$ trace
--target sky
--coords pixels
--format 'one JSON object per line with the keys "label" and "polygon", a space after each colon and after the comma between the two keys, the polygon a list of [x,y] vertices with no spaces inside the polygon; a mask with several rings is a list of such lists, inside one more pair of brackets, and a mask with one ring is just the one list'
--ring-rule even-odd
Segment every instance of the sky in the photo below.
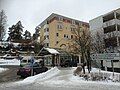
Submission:
{"label": "sky", "polygon": [[21,21],[23,26],[24,26],[24,31],[27,30],[31,32],[33,34],[35,31],[35,27],[37,26],[50,15],[50,14],[55,13],[68,17],[82,21],[87,22],[92,19],[104,14],[113,10],[120,8],[120,0],[0,0],[0,10],[4,10],[7,17],[7,28],[11,27],[11,26],[16,24],[19,21]]}

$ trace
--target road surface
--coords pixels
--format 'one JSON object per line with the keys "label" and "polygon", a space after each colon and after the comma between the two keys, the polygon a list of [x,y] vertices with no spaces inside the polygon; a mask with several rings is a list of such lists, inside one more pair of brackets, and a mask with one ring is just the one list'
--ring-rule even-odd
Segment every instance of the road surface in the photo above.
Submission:
{"label": "road surface", "polygon": [[0,74],[0,83],[9,82],[18,81],[20,79],[18,75],[17,76],[17,71],[19,67],[20,66],[4,66],[4,68],[8,68],[9,69],[1,73]]}

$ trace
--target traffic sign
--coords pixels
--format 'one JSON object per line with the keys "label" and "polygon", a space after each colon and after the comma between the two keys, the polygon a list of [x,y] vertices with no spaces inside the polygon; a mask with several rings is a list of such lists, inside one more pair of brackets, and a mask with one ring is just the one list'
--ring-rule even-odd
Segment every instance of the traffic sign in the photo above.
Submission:
{"label": "traffic sign", "polygon": [[101,54],[91,54],[91,59],[94,60],[109,60],[107,61],[112,60],[120,60],[120,54],[118,53],[105,53]]}

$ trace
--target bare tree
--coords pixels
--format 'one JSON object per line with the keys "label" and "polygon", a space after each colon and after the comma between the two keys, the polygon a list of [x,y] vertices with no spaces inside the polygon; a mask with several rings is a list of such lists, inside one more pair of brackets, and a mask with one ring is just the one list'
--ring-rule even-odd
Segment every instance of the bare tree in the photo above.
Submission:
{"label": "bare tree", "polygon": [[90,33],[88,29],[89,28],[81,27],[79,26],[76,30],[72,31],[72,33],[74,36],[72,40],[72,45],[70,46],[72,49],[72,53],[76,53],[81,55],[81,61],[83,64],[83,71],[85,74],[85,65],[87,64],[89,71],[90,73],[90,62],[89,64],[90,60],[89,62],[90,58],[90,44],[91,40]]}
{"label": "bare tree", "polygon": [[102,32],[98,31],[95,33],[93,34],[95,35],[91,34],[92,38],[92,43],[91,41],[92,46],[91,49],[92,47],[92,52],[97,53],[103,53],[104,51],[105,45],[104,40],[103,36],[104,38],[104,34]]}
{"label": "bare tree", "polygon": [[4,11],[2,10],[0,13],[0,41],[3,41],[5,39],[6,31],[6,27],[7,23],[6,25],[7,21],[7,16],[6,16]]}
{"label": "bare tree", "polygon": [[[103,32],[99,31],[98,31],[96,32],[95,32],[91,34],[92,38],[91,47],[92,50],[90,50],[94,53],[101,53],[105,52],[105,45],[104,40],[104,36]],[[103,67],[103,60],[101,60],[101,61],[100,64],[101,62],[101,67]]]}

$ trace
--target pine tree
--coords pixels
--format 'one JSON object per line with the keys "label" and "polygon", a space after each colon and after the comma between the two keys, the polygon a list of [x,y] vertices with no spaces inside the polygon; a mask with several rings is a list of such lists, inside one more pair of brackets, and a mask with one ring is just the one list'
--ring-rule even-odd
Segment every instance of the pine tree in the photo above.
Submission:
{"label": "pine tree", "polygon": [[26,30],[24,34],[25,35],[23,35],[25,40],[31,40],[31,33],[30,32]]}
{"label": "pine tree", "polygon": [[8,33],[9,31],[9,35],[8,40],[11,41],[16,42],[17,41],[18,42],[23,39],[22,38],[23,27],[21,23],[21,21],[17,21],[19,22],[15,25],[12,25],[12,27],[10,27]]}

